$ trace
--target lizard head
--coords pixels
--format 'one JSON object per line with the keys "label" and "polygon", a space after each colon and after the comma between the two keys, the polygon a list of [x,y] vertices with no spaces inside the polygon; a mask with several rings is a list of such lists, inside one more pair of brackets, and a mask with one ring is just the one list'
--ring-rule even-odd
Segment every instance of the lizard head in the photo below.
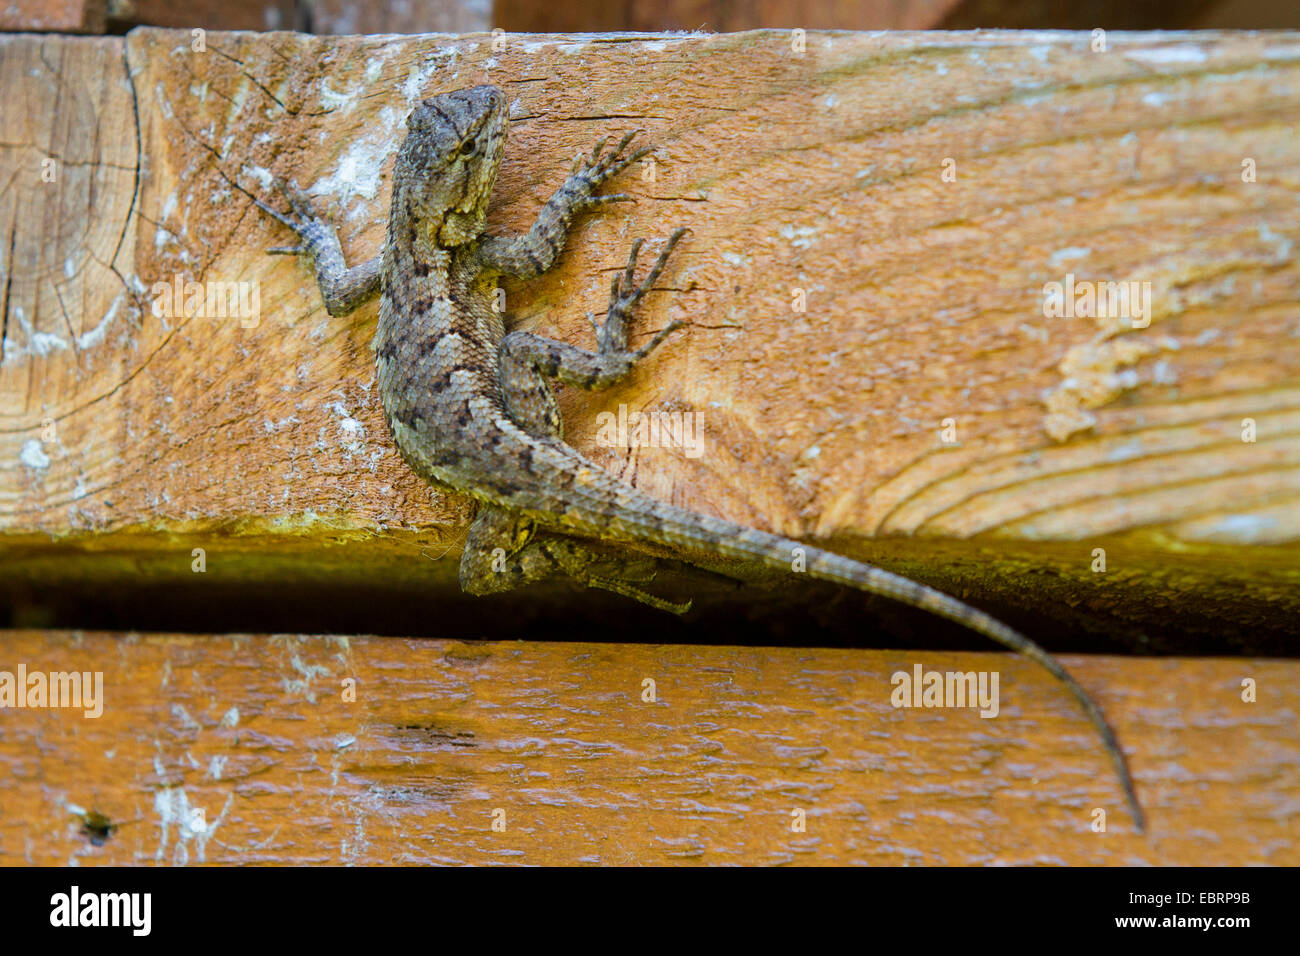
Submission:
{"label": "lizard head", "polygon": [[[394,174],[394,186],[401,194],[401,210],[410,221],[425,223],[440,246],[458,245],[474,239],[484,228],[489,201],[503,153],[508,124],[505,95],[494,86],[479,86],[436,96],[421,103],[407,118],[408,134],[400,150]],[[394,202],[395,214],[400,206]]]}

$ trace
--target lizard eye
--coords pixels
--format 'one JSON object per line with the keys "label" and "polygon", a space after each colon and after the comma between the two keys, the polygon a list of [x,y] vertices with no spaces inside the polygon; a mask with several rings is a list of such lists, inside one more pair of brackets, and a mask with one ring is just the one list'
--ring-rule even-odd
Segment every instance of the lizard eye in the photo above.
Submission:
{"label": "lizard eye", "polygon": [[460,158],[467,158],[473,155],[477,150],[477,141],[473,139],[468,139],[461,144],[456,154]]}

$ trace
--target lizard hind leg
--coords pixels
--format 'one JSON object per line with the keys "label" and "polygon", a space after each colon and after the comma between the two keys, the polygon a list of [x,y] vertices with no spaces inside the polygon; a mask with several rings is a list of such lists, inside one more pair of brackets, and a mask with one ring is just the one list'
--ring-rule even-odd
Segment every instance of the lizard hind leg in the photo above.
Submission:
{"label": "lizard hind leg", "polygon": [[655,559],[647,557],[615,557],[587,548],[578,540],[537,531],[531,520],[492,506],[483,506],[470,529],[459,567],[460,585],[465,592],[476,595],[504,592],[558,574],[565,574],[583,584],[621,594],[670,613],[682,614],[689,610],[691,602],[677,603],[660,598],[638,587],[654,580],[657,572]]}
{"label": "lizard hind leg", "polygon": [[537,373],[585,389],[601,389],[614,385],[628,374],[637,362],[644,358],[673,332],[686,323],[673,321],[639,349],[631,350],[628,345],[627,323],[634,309],[661,274],[672,251],[687,230],[679,228],[670,236],[657,260],[641,284],[635,283],[635,267],[642,240],[634,241],[626,268],[614,276],[606,321],[602,325],[591,319],[597,341],[597,350],[592,352],[527,332],[515,331],[504,337],[499,346],[500,383],[509,408],[512,393],[532,391]]}

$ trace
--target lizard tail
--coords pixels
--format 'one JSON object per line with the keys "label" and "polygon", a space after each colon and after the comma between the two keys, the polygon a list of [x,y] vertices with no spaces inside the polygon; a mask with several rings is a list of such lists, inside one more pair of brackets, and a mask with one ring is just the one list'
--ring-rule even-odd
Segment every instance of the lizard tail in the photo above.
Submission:
{"label": "lizard tail", "polygon": [[[1039,663],[1071,692],[1102,739],[1122,785],[1125,800],[1139,832],[1144,830],[1145,822],[1127,762],[1115,734],[1098,705],[1057,659],[1035,642],[987,614],[937,590],[879,568],[790,539],[676,507],[643,494],[583,459],[591,475],[598,476],[586,488],[571,487],[567,501],[550,503],[546,508],[566,514],[566,532],[623,540],[627,544],[655,542],[763,564],[776,570],[796,570],[800,557],[809,576],[887,597],[953,621]],[[541,512],[537,519],[545,521],[547,513]]]}

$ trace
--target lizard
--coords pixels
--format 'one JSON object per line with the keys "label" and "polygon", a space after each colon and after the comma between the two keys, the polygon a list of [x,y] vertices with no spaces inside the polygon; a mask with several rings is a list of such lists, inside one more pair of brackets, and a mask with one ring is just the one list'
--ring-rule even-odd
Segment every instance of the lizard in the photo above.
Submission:
{"label": "lizard", "polygon": [[686,550],[790,571],[803,559],[803,570],[811,576],[892,599],[954,621],[1042,665],[1070,691],[1103,741],[1139,833],[1146,825],[1123,751],[1101,709],[1053,655],[1019,632],[972,606],[911,579],[784,537],[662,502],[614,476],[564,442],[562,423],[551,380],[588,390],[615,385],[684,323],[674,320],[635,350],[629,343],[629,318],[654,285],[687,229],[672,232],[642,282],[635,281],[641,239],[634,240],[625,268],[614,274],[604,323],[589,315],[597,347],[592,351],[507,327],[492,301],[499,275],[534,279],[554,266],[578,214],[632,197],[598,192],[607,182],[652,151],[648,145],[629,150],[635,129],[606,151],[607,137],[575,159],[570,174],[547,201],[526,234],[486,234],[487,211],[502,160],[510,120],[503,91],[486,84],[435,95],[412,109],[393,170],[386,239],[380,255],[348,269],[334,225],[316,213],[306,192],[278,177],[274,181],[292,210],[288,215],[257,198],[258,207],[297,234],[299,243],[267,251],[310,258],[325,307],[332,316],[344,316],[379,295],[379,315],[374,341],[379,396],[396,446],[407,465],[426,482],[472,496],[479,504],[458,565],[461,589],[476,595],[507,591],[558,573],[678,614],[690,607],[661,599],[640,587],[654,577],[653,559],[612,559],[594,545]]}

